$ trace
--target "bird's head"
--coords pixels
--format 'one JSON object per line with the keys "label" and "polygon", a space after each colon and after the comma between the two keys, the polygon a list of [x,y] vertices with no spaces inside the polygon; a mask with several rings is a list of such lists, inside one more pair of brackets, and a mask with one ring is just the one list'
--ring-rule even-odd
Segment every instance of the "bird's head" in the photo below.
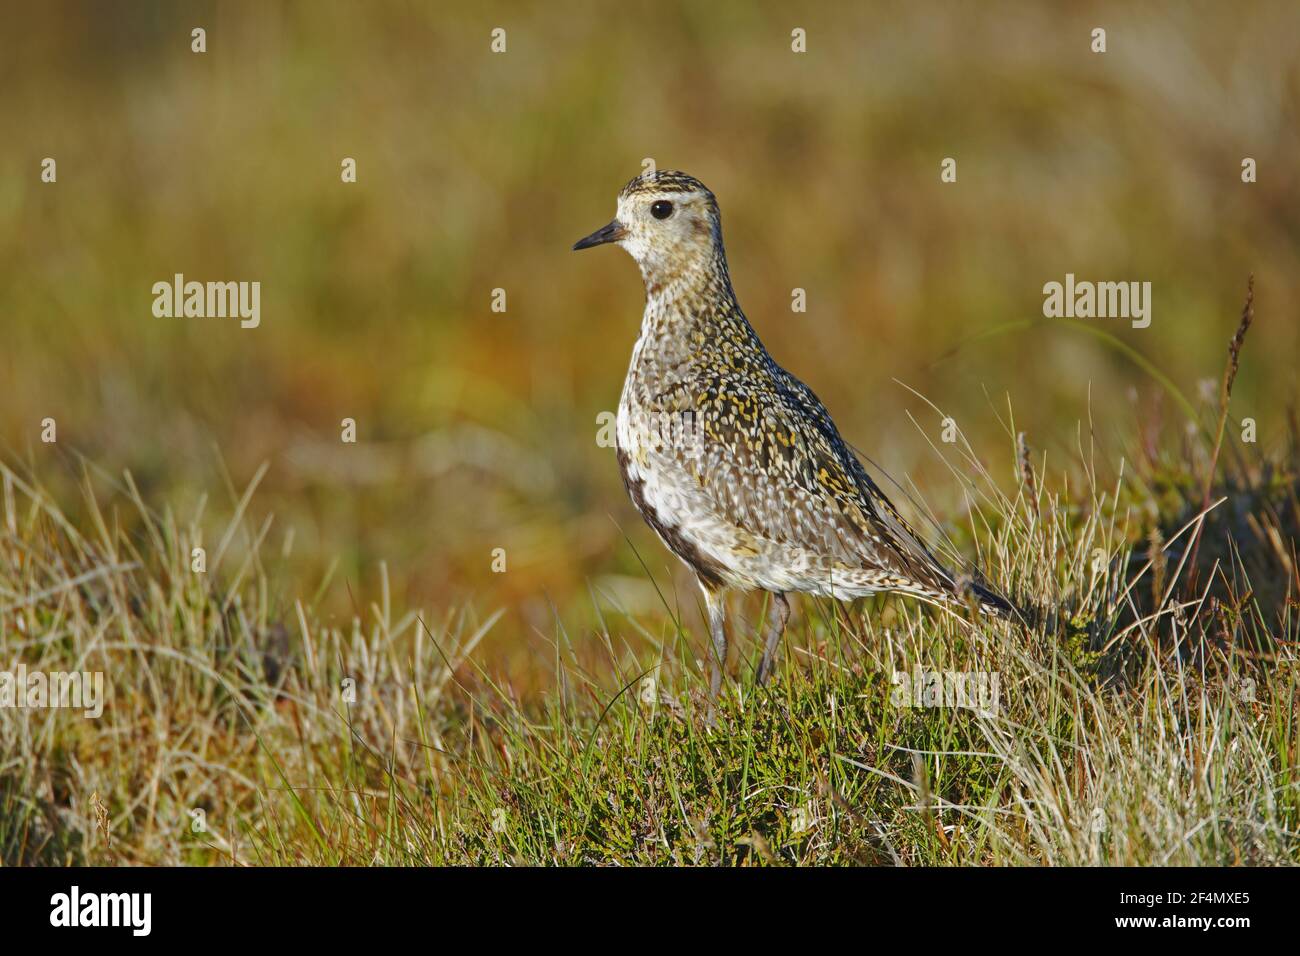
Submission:
{"label": "bird's head", "polygon": [[619,193],[615,220],[574,244],[575,251],[610,242],[621,246],[636,260],[648,285],[665,283],[697,271],[724,265],[720,213],[715,197],[700,181],[681,172],[663,170],[633,178]]}

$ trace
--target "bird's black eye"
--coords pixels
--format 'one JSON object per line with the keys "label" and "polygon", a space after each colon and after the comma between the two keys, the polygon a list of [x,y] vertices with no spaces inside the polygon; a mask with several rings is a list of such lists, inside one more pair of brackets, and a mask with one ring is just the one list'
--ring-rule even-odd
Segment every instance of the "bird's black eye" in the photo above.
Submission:
{"label": "bird's black eye", "polygon": [[660,200],[653,203],[651,207],[651,213],[656,219],[663,220],[668,218],[673,213],[673,204],[665,200]]}

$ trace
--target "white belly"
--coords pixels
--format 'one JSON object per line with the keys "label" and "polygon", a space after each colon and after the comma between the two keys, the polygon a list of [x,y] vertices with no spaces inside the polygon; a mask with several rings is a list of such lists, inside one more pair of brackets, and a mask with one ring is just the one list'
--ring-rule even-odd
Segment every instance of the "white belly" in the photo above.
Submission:
{"label": "white belly", "polygon": [[666,545],[692,568],[703,562],[714,569],[727,588],[809,593],[845,600],[875,593],[876,587],[858,570],[834,566],[823,556],[796,546],[768,540],[734,524],[706,494],[696,476],[699,468],[708,467],[707,459],[682,456],[680,446],[672,446],[656,417],[635,413],[624,400],[620,405],[616,425],[617,442],[623,469],[635,505]]}

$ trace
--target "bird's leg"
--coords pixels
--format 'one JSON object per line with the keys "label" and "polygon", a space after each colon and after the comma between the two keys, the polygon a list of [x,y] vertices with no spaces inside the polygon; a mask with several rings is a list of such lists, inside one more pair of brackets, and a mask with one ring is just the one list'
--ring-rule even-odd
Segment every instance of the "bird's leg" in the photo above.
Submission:
{"label": "bird's leg", "polygon": [[725,600],[725,592],[720,588],[713,588],[701,581],[700,585],[705,599],[708,622],[712,646],[709,709],[711,720],[720,694],[728,647],[725,622],[726,609]]}
{"label": "bird's leg", "polygon": [[763,654],[757,671],[757,682],[761,685],[769,679],[774,668],[776,652],[787,623],[790,611],[788,600],[782,592],[771,592],[772,599],[768,614],[768,630],[765,638]]}

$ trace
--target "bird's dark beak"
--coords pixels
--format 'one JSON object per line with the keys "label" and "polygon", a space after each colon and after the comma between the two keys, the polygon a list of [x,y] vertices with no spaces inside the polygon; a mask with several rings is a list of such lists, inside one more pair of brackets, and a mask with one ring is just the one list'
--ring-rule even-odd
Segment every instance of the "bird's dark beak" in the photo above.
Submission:
{"label": "bird's dark beak", "polygon": [[606,243],[615,242],[626,236],[627,230],[618,220],[614,220],[576,243],[572,246],[574,251],[585,249]]}

